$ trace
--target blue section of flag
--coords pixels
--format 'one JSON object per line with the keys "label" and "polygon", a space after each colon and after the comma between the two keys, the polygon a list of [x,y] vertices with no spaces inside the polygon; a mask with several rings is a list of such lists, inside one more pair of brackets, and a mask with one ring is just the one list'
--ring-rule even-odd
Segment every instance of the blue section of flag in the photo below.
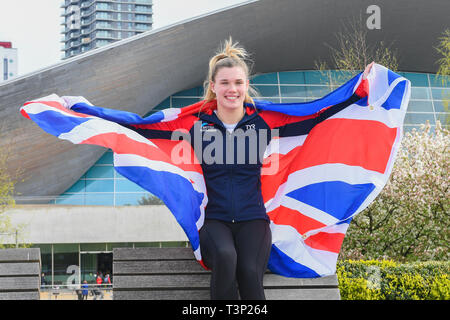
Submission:
{"label": "blue section of flag", "polygon": [[159,111],[147,117],[143,118],[135,113],[113,109],[107,108],[100,108],[81,102],[83,103],[77,103],[72,106],[71,109],[72,110],[79,113],[87,114],[101,118],[106,120],[115,122],[121,124],[148,124],[155,123],[159,122],[164,119],[164,112]]}
{"label": "blue section of flag", "polygon": [[340,220],[346,219],[355,212],[370,193],[375,189],[375,185],[371,183],[363,184],[350,184],[340,181],[328,181],[308,185],[291,192],[286,195],[325,212]]}
{"label": "blue section of flag", "polygon": [[397,74],[390,70],[388,70],[388,85],[391,85],[394,80],[401,77],[401,76]]}
{"label": "blue section of flag", "polygon": [[44,111],[37,114],[29,114],[29,117],[35,122],[46,132],[55,136],[58,136],[64,133],[69,132],[79,125],[91,119],[88,118],[82,118],[70,116],[61,113],[57,111],[47,110],[49,111]]}
{"label": "blue section of flag", "polygon": [[308,102],[298,103],[275,103],[267,101],[255,100],[256,108],[263,110],[269,110],[283,113],[288,115],[299,116],[306,116],[314,114],[327,107],[346,101],[349,97],[353,95],[353,91],[359,79],[360,73],[343,85],[337,89],[329,93],[325,96],[319,99]]}
{"label": "blue section of flag", "polygon": [[385,101],[382,106],[384,108],[387,110],[394,109],[400,109],[401,107],[402,101],[404,100],[404,96],[406,88],[406,81],[400,81],[395,87],[389,96]]}
{"label": "blue section of flag", "polygon": [[296,262],[290,257],[277,248],[275,245],[272,245],[270,256],[268,264],[268,268],[273,272],[287,277],[304,278],[312,278],[321,277],[315,271],[301,264]]}

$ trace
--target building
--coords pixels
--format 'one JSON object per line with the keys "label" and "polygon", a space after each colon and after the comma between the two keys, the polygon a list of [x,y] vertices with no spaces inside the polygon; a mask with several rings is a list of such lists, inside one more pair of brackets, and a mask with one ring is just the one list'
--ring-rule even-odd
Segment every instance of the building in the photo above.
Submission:
{"label": "building", "polygon": [[[107,270],[113,248],[123,246],[155,246],[186,245],[186,237],[165,206],[141,206],[138,202],[149,194],[114,171],[111,152],[100,147],[67,143],[47,134],[19,115],[17,107],[25,101],[55,93],[62,95],[83,95],[94,104],[135,112],[143,116],[159,109],[182,106],[198,101],[202,95],[202,82],[206,76],[208,59],[216,50],[220,42],[231,35],[252,53],[255,64],[251,81],[263,99],[281,102],[310,100],[324,95],[329,91],[320,72],[316,71],[314,63],[318,57],[326,57],[329,49],[323,43],[334,44],[334,31],[340,29],[342,21],[349,17],[366,14],[367,7],[376,3],[382,10],[381,29],[369,30],[369,41],[394,40],[401,60],[399,67],[402,75],[412,81],[412,95],[405,121],[405,129],[409,130],[428,120],[432,125],[449,114],[444,107],[444,100],[450,93],[450,89],[435,75],[437,55],[433,50],[438,38],[448,25],[450,2],[442,0],[421,1],[401,0],[393,2],[388,0],[367,1],[353,0],[331,2],[324,0],[286,0],[282,2],[275,0],[253,0],[163,28],[144,33],[103,47],[91,53],[69,59],[38,73],[21,77],[0,86],[0,119],[5,119],[6,125],[0,127],[0,134],[6,138],[0,141],[0,147],[7,146],[6,141],[11,141],[11,153],[10,170],[22,169],[24,181],[16,185],[18,206],[8,212],[15,225],[24,225],[19,234],[19,241],[31,243],[42,250],[43,269],[51,283],[61,285],[70,277],[69,266],[80,266],[80,280],[89,279],[91,273],[103,268]],[[417,23],[418,12],[426,24]],[[13,236],[3,242],[15,243]]]}
{"label": "building", "polygon": [[12,47],[12,42],[0,42],[0,82],[8,80],[18,75],[18,60],[17,49]]}
{"label": "building", "polygon": [[134,1],[124,0],[120,1],[102,0],[65,0],[62,4],[61,24],[63,27],[62,31],[63,37],[61,41],[63,44],[62,49],[64,52],[63,59],[68,58],[95,48],[101,47],[110,43],[136,35],[151,29],[153,20],[152,0],[138,0]]}

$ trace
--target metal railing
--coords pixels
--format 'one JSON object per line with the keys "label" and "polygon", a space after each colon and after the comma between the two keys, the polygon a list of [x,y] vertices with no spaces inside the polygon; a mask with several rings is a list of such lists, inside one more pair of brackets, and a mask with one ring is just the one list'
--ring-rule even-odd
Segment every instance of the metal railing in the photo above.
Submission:
{"label": "metal railing", "polygon": [[112,300],[113,294],[112,288],[112,284],[88,284],[85,288],[82,283],[81,285],[41,285],[40,290],[40,299],[43,300]]}

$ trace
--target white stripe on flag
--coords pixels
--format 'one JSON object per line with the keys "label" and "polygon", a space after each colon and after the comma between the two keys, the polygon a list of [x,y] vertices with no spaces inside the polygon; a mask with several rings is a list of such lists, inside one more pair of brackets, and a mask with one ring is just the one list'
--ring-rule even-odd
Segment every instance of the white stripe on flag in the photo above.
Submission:
{"label": "white stripe on flag", "polygon": [[[74,114],[68,110],[66,112],[60,109],[58,109],[54,107],[49,106],[41,102],[33,102],[21,108],[23,109],[29,114],[38,114],[42,112],[49,111],[51,111],[59,113],[65,116],[77,118],[87,119],[94,118],[89,116],[87,117],[81,117],[77,115]],[[61,107],[63,107],[62,104]],[[59,101],[54,101],[57,102]]]}
{"label": "white stripe on flag", "polygon": [[322,250],[313,249],[305,244],[301,235],[293,227],[285,225],[278,225],[271,222],[270,225],[272,233],[272,243],[280,250],[296,262],[305,266],[313,270],[321,276],[333,274],[335,273],[335,265],[338,254]]}
{"label": "white stripe on flag", "polygon": [[311,206],[303,202],[297,200],[288,196],[284,196],[281,200],[280,205],[293,210],[299,211],[303,215],[307,216],[310,218],[320,222],[326,225],[331,225],[340,221],[328,213],[321,210]]}
{"label": "white stripe on flag", "polygon": [[68,140],[75,144],[79,144],[88,139],[93,137],[97,135],[110,133],[119,134],[123,134],[134,141],[157,147],[151,141],[145,138],[134,131],[130,129],[124,127],[114,122],[94,117],[73,128],[70,132],[64,133],[58,136],[61,139]]}
{"label": "white stripe on flag", "polygon": [[382,107],[378,106],[371,110],[366,106],[360,106],[356,104],[353,104],[332,116],[326,120],[331,119],[341,118],[345,119],[362,120],[368,120],[377,121],[383,123],[387,126],[391,128],[395,128],[403,126],[403,119],[405,110],[397,109],[393,109],[387,110]]}
{"label": "white stripe on flag", "polygon": [[171,121],[177,118],[179,117],[177,116],[181,113],[181,109],[179,108],[168,108],[160,111],[164,114],[164,119],[159,122],[166,122]]}
{"label": "white stripe on flag", "polygon": [[284,137],[271,139],[270,143],[269,144],[266,148],[266,150],[264,154],[264,158],[268,157],[269,156],[274,153],[285,154],[286,154],[295,148],[299,146],[302,146],[307,136],[308,135],[302,135],[300,136]]}

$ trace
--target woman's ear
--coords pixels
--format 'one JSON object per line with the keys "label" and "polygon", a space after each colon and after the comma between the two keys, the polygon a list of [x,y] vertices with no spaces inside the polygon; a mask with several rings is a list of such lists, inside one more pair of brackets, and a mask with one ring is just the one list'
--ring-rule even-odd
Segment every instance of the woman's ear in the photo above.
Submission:
{"label": "woman's ear", "polygon": [[210,81],[210,88],[213,93],[215,93],[215,85],[214,87],[215,83],[212,81]]}

